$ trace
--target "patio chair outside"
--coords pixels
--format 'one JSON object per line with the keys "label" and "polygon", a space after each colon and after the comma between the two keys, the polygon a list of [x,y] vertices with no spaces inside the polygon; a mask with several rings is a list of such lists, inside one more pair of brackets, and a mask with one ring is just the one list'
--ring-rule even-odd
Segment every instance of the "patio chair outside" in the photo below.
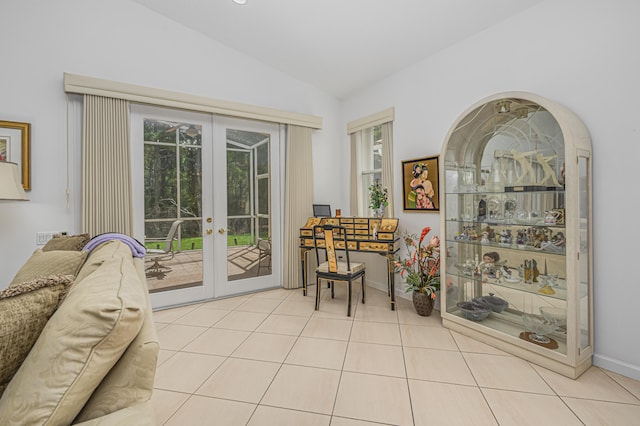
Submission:
{"label": "patio chair outside", "polygon": [[179,227],[185,221],[181,220],[175,220],[172,224],[170,229],[166,237],[162,239],[145,239],[145,243],[154,242],[159,243],[163,243],[162,248],[156,249],[147,249],[147,253],[145,257],[145,261],[154,262],[146,270],[151,272],[158,273],[163,269],[171,269],[168,267],[160,264],[161,261],[171,260],[175,256],[175,252],[173,249],[173,241],[177,239],[177,235]]}

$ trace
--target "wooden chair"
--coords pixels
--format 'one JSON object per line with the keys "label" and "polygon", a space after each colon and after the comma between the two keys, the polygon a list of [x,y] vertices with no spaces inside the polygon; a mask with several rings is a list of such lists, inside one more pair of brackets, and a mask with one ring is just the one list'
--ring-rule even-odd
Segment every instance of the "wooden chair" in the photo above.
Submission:
{"label": "wooden chair", "polygon": [[[362,303],[365,304],[365,264],[360,262],[351,262],[349,256],[349,250],[346,237],[346,232],[345,227],[327,224],[314,226],[313,231],[313,236],[317,263],[316,274],[316,301],[315,310],[319,310],[321,291],[321,281],[324,280],[328,281],[332,298],[334,297],[334,281],[341,281],[347,283],[347,316],[351,316],[352,286],[352,282],[360,278],[362,287]],[[344,258],[339,258],[336,254],[336,250],[344,251]],[[324,253],[323,260],[321,260],[321,252]]]}
{"label": "wooden chair", "polygon": [[145,270],[157,273],[162,269],[171,269],[168,267],[160,264],[159,262],[173,259],[175,252],[173,249],[173,241],[177,239],[177,235],[179,227],[185,221],[181,220],[175,220],[172,224],[170,229],[166,237],[159,239],[145,239],[145,243],[161,243],[161,248],[155,249],[146,249],[147,253],[144,260],[152,262],[154,263]]}

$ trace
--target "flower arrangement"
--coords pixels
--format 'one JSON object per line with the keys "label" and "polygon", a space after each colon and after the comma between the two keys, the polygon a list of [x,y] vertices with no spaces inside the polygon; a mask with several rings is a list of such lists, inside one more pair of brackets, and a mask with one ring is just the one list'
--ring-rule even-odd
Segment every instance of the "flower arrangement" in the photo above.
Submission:
{"label": "flower arrangement", "polygon": [[427,294],[432,299],[436,299],[436,293],[440,288],[440,239],[436,236],[432,236],[427,245],[423,245],[425,238],[430,231],[430,227],[424,227],[419,237],[415,234],[405,231],[402,236],[407,251],[408,257],[404,258],[399,257],[394,261],[395,271],[400,273],[400,276],[404,278],[406,283],[406,291],[416,291]]}
{"label": "flower arrangement", "polygon": [[370,201],[369,208],[370,206],[373,210],[388,206],[388,190],[379,183],[378,178],[369,186],[370,196]]}

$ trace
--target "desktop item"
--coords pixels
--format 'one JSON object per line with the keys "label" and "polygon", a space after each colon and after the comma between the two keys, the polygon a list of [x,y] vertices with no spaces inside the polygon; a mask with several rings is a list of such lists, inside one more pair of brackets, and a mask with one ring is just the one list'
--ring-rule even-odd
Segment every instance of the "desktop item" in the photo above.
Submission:
{"label": "desktop item", "polygon": [[315,217],[332,217],[331,214],[331,208],[329,204],[313,204],[313,213]]}

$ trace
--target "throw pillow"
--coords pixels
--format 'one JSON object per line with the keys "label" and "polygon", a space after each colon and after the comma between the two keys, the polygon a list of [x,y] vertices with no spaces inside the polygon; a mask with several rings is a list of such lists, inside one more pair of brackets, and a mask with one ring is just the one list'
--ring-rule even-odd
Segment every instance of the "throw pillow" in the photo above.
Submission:
{"label": "throw pillow", "polygon": [[94,391],[138,333],[142,325],[146,312],[146,292],[130,257],[107,259],[98,269],[81,281],[76,282],[69,291],[64,302],[47,323],[40,336],[5,391],[0,401],[0,424],[71,424]]}
{"label": "throw pillow", "polygon": [[86,259],[87,253],[83,252],[59,250],[44,252],[38,248],[20,269],[12,281],[10,286],[44,276],[55,274],[76,276],[79,270]]}
{"label": "throw pillow", "polygon": [[15,285],[0,292],[0,395],[16,373],[38,338],[42,330],[53,313],[73,280],[72,276],[51,275]]}
{"label": "throw pillow", "polygon": [[48,241],[42,249],[44,252],[56,250],[66,250],[81,251],[88,242],[90,238],[89,234],[85,233],[86,234],[73,235],[69,236],[56,234],[52,239]]}

